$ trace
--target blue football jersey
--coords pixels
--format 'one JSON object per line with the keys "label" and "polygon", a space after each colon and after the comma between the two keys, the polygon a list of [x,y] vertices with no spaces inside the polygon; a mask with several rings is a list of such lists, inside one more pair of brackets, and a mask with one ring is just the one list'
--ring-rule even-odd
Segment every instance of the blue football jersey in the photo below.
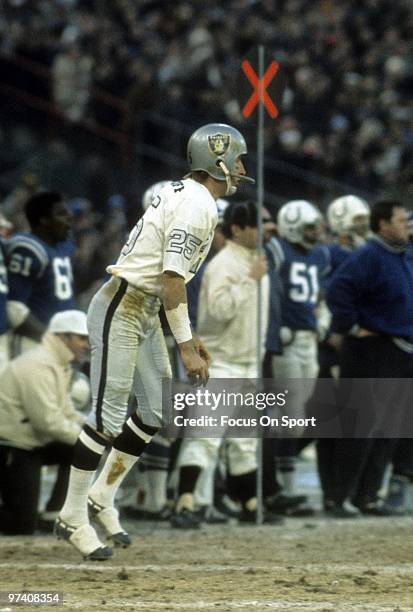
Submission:
{"label": "blue football jersey", "polygon": [[188,305],[188,313],[192,327],[196,332],[197,326],[197,318],[199,298],[202,280],[206,267],[207,263],[205,260],[201,266],[196,274],[186,286],[187,299]]}
{"label": "blue football jersey", "polygon": [[323,244],[306,251],[299,249],[294,245],[283,239],[272,238],[266,246],[272,255],[281,280],[283,289],[281,299],[281,324],[295,330],[316,330],[315,308],[320,297],[321,279],[329,271],[330,261],[328,252]]}
{"label": "blue football jersey", "polygon": [[342,264],[353,251],[352,249],[344,247],[338,244],[334,243],[327,244],[324,248],[328,249],[330,257],[330,269],[329,274],[334,273],[337,268]]}
{"label": "blue football jersey", "polygon": [[268,325],[266,343],[266,349],[272,353],[281,354],[282,352],[282,346],[280,338],[280,329],[282,325],[281,307],[282,305],[283,287],[279,272],[271,250],[266,244],[265,249],[265,253],[267,257],[268,267],[268,272],[270,283],[270,295],[269,310]]}
{"label": "blue football jersey", "polygon": [[9,291],[9,299],[23,303],[29,308],[32,314],[46,325],[53,315],[58,312],[76,307],[74,297],[71,258],[74,252],[74,245],[72,241],[67,240],[51,246],[33,234],[27,233],[22,233],[14,235],[9,242],[7,250],[7,260]]}
{"label": "blue football jersey", "polygon": [[322,280],[323,282],[323,286],[327,285],[332,276],[339,267],[347,258],[353,251],[353,249],[344,247],[336,243],[328,243],[324,248],[328,250],[330,264],[327,272]]}
{"label": "blue football jersey", "polygon": [[6,268],[5,249],[4,244],[0,240],[0,335],[4,334],[8,329],[7,307],[8,289],[7,266]]}

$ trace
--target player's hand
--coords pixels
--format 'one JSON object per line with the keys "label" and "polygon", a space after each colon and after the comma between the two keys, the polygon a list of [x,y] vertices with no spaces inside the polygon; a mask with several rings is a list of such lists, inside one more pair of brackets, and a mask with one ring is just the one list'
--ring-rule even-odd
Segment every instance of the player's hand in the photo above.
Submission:
{"label": "player's hand", "polygon": [[355,335],[355,337],[360,338],[364,338],[373,336],[377,336],[377,333],[363,328],[360,328]]}
{"label": "player's hand", "polygon": [[207,363],[196,350],[195,345],[192,343],[183,343],[179,345],[182,360],[188,377],[196,383],[194,384],[201,384],[205,386],[207,384],[209,376]]}
{"label": "player's hand", "polygon": [[331,333],[333,334],[330,334],[326,341],[332,348],[338,352],[341,350],[343,344],[344,336],[340,334],[335,333]]}
{"label": "player's hand", "polygon": [[210,367],[212,360],[212,359],[207,349],[204,344],[198,336],[197,334],[193,333],[193,341],[195,345],[195,348],[198,353],[203,360],[207,363],[208,368]]}
{"label": "player's hand", "polygon": [[253,279],[257,281],[261,279],[267,272],[268,268],[267,260],[265,255],[261,255],[255,257],[250,267],[249,276]]}

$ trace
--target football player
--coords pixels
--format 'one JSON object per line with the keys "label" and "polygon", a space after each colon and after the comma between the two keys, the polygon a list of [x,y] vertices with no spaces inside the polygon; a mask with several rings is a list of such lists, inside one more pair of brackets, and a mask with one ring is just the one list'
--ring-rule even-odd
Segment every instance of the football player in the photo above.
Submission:
{"label": "football player", "polygon": [[347,195],[338,198],[331,202],[327,210],[327,218],[329,226],[333,233],[337,237],[336,241],[328,245],[330,253],[331,273],[343,262],[352,251],[364,245],[370,233],[369,226],[370,214],[370,210],[366,201],[354,195]]}
{"label": "football player", "polygon": [[[354,195],[345,195],[332,201],[327,210],[327,217],[329,226],[335,238],[334,242],[326,245],[330,256],[330,264],[328,272],[323,279],[323,287],[326,289],[335,272],[353,251],[364,245],[370,234],[370,208],[366,201]],[[316,446],[319,475],[323,493],[323,504],[325,512],[335,518],[354,518],[358,513],[357,509],[347,502],[339,505],[333,502],[335,483],[335,475],[333,462],[336,439],[323,438],[318,440]],[[320,378],[337,376],[339,359],[337,350],[338,346],[335,334],[329,334],[319,347]],[[317,395],[317,390],[315,396],[315,402]]]}
{"label": "football player", "polygon": [[[329,206],[327,210],[327,217],[329,226],[335,237],[335,241],[324,246],[329,255],[329,264],[328,269],[322,280],[323,288],[327,290],[329,282],[337,269],[355,249],[363,246],[371,234],[369,226],[370,220],[370,208],[366,201],[354,195],[347,195],[335,199]],[[337,360],[333,352],[337,349],[335,336],[331,335],[321,346],[320,357],[321,376],[331,377],[331,369],[336,364]]]}
{"label": "football player", "polygon": [[[130,539],[120,525],[114,501],[119,485],[162,424],[162,379],[171,377],[171,368],[158,314],[162,300],[169,325],[177,343],[188,376],[206,384],[210,358],[202,344],[192,333],[189,320],[185,285],[196,273],[209,251],[217,221],[216,199],[235,193],[240,182],[248,179],[241,156],[247,153],[246,141],[239,131],[225,124],[208,124],[195,131],[188,141],[187,155],[190,172],[183,180],[169,182],[154,198],[151,205],[132,231],[115,264],[108,267],[111,278],[96,294],[90,305],[88,316],[92,355],[91,370],[93,410],[75,448],[67,498],[56,525],[56,536],[66,539],[85,557],[96,560],[109,558],[113,551],[100,541],[88,518],[88,508],[115,544],[128,547]],[[130,393],[134,387],[139,410],[124,422]],[[104,450],[111,442],[113,447],[99,476],[91,488],[96,469]]]}
{"label": "football player", "polygon": [[[284,204],[278,212],[277,225],[280,238],[271,238],[266,247],[281,280],[281,326],[278,338],[267,338],[267,347],[281,345],[279,353],[274,352],[271,357],[272,373],[275,379],[299,379],[296,388],[290,391],[288,404],[289,416],[299,418],[304,416],[305,405],[312,392],[318,371],[317,348],[319,326],[317,311],[320,301],[320,290],[321,278],[328,268],[329,258],[323,246],[318,245],[322,235],[323,218],[319,210],[310,202],[303,200],[295,200]],[[277,441],[280,470],[285,493],[290,496],[295,494],[294,461],[296,447],[294,439]],[[278,333],[278,329],[270,327],[270,332]],[[305,385],[303,379],[308,381]]]}
{"label": "football player", "polygon": [[[156,520],[161,520],[169,516],[166,494],[170,451],[170,441],[158,433],[152,440],[143,454],[139,462],[139,470],[137,476],[137,491],[134,496],[136,500],[135,506],[127,506],[122,509],[125,515],[131,518],[146,518]],[[193,330],[197,332],[197,315],[200,287],[206,264],[225,244],[225,238],[222,232],[222,224],[224,212],[230,201],[218,197],[216,202],[218,218],[210,250],[204,262],[196,274],[186,286],[188,306],[188,313]],[[202,488],[198,485],[195,498],[203,503],[210,502],[209,492],[212,488],[214,464],[208,471],[208,477],[203,473],[204,478],[199,479],[202,484]],[[151,186],[145,191],[142,201],[143,209],[147,210],[152,201],[163,187],[169,183],[166,181],[162,181]],[[180,361],[177,370],[182,370]]]}
{"label": "football player", "polygon": [[15,335],[15,353],[20,353],[32,347],[35,341],[39,341],[53,315],[61,311],[75,308],[71,260],[74,250],[73,242],[69,238],[71,219],[69,211],[60,193],[54,192],[40,192],[29,199],[25,206],[25,213],[31,228],[30,232],[18,233],[11,237],[7,247],[7,259],[9,290],[8,316]]}

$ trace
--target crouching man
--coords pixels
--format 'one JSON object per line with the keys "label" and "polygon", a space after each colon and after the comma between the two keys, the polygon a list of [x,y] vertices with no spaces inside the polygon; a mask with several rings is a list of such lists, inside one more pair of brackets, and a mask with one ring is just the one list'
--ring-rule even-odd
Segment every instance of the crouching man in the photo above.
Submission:
{"label": "crouching man", "polygon": [[77,310],[66,310],[53,316],[39,346],[13,359],[0,376],[0,491],[2,502],[0,509],[0,532],[11,535],[33,533],[36,527],[42,464],[56,464],[68,473],[65,479],[58,478],[59,485],[53,490],[46,511],[59,511],[65,498],[73,447],[81,430],[84,419],[74,408],[69,394],[72,371],[70,365],[72,361],[81,361],[89,347],[85,314]]}

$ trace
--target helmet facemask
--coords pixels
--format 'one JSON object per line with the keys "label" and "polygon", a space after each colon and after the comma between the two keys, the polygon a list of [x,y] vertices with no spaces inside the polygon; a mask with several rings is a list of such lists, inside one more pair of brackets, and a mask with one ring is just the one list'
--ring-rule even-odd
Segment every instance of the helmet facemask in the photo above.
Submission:
{"label": "helmet facemask", "polygon": [[355,216],[352,220],[352,225],[349,231],[349,234],[354,246],[358,248],[358,247],[363,246],[368,238],[369,232],[369,215],[359,215],[361,214]]}
{"label": "helmet facemask", "polygon": [[301,244],[305,249],[310,250],[321,240],[322,228],[320,221],[314,221],[316,222],[303,225],[301,229]]}

